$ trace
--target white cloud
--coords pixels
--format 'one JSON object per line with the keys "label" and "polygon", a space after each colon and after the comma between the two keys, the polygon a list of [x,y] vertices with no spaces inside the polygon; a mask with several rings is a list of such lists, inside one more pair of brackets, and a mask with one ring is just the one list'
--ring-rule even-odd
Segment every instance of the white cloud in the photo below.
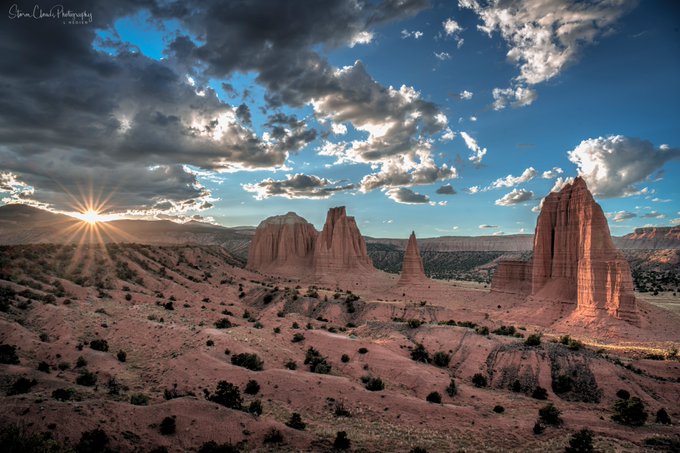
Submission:
{"label": "white cloud", "polygon": [[534,199],[534,192],[523,189],[514,189],[501,198],[495,201],[495,204],[501,206],[510,206],[518,204],[527,201]]}
{"label": "white cloud", "polygon": [[407,188],[399,187],[401,188],[393,188],[386,191],[386,195],[391,199],[398,203],[403,204],[425,204],[430,203],[429,197],[425,195],[417,193]]}
{"label": "white cloud", "polygon": [[517,79],[520,83],[535,84],[546,81],[556,76],[569,64],[578,59],[581,47],[595,42],[598,36],[610,31],[617,20],[636,5],[636,0],[598,0],[586,2],[576,2],[569,0],[524,1],[520,0],[481,2],[474,0],[460,0],[459,7],[473,9],[483,22],[477,29],[490,35],[498,31],[509,47],[507,57],[510,62],[519,66],[520,73]]}
{"label": "white cloud", "polygon": [[334,135],[343,135],[347,133],[347,126],[341,123],[331,123],[331,129]]}
{"label": "white cloud", "polygon": [[456,133],[452,131],[449,127],[447,127],[442,135],[439,141],[446,142],[453,140],[456,136]]}
{"label": "white cloud", "polygon": [[656,149],[650,141],[617,135],[584,140],[578,146],[568,153],[568,159],[577,166],[578,172],[586,181],[592,193],[603,198],[622,197],[651,193],[649,188],[637,189],[637,184],[650,178],[651,175],[668,161],[680,158],[680,148],[660,147]]}
{"label": "white cloud", "polygon": [[670,202],[673,200],[671,199],[661,199],[657,197],[651,199],[652,202],[661,203],[665,203]]}
{"label": "white cloud", "polygon": [[339,186],[335,182],[312,175],[307,175],[299,173],[294,175],[287,174],[285,180],[276,180],[269,178],[257,183],[251,184],[242,184],[245,191],[256,193],[255,198],[261,200],[276,196],[292,199],[302,198],[303,199],[325,199],[330,197],[339,191],[351,190],[355,187],[350,184]]}
{"label": "white cloud", "polygon": [[477,121],[477,117],[475,116],[470,116],[469,119],[471,122],[475,122]]}
{"label": "white cloud", "polygon": [[448,60],[451,59],[451,55],[448,53],[443,51],[438,53],[436,52],[434,52],[434,56],[438,59],[442,61]]}
{"label": "white cloud", "polygon": [[477,228],[482,229],[494,229],[500,227],[496,225],[482,224]]}
{"label": "white cloud", "polygon": [[480,187],[481,186],[472,186],[465,189],[463,190],[466,192],[471,194],[475,194],[479,192],[481,190]]}
{"label": "white cloud", "polygon": [[447,18],[442,24],[444,28],[445,33],[447,36],[451,36],[456,34],[462,31],[462,27],[454,20],[451,18]]}
{"label": "white cloud", "polygon": [[680,225],[680,218],[675,218],[671,220],[671,224],[676,225]]}
{"label": "white cloud", "polygon": [[514,88],[505,88],[507,89],[493,88],[492,95],[494,99],[493,108],[495,110],[500,110],[505,109],[509,104],[513,107],[521,107],[528,106],[536,100],[538,96],[536,90],[522,86],[518,86]]}
{"label": "white cloud", "polygon": [[362,31],[355,34],[352,38],[349,45],[353,47],[358,44],[369,44],[373,40],[374,34],[368,31]]}
{"label": "white cloud", "polygon": [[473,95],[473,92],[465,90],[464,90],[459,93],[459,99],[462,100],[468,100],[472,99]]}
{"label": "white cloud", "polygon": [[666,217],[666,215],[662,213],[660,213],[656,211],[651,211],[647,213],[640,216],[642,218],[651,218],[662,219]]}
{"label": "white cloud", "polygon": [[544,171],[541,176],[544,179],[552,179],[557,177],[558,175],[563,173],[562,169],[558,167],[553,167],[553,169],[551,170]]}
{"label": "white cloud", "polygon": [[622,222],[629,219],[637,217],[637,214],[633,212],[623,211],[619,211],[617,212],[607,213],[607,217],[612,219],[615,222]]}
{"label": "white cloud", "polygon": [[503,231],[499,231],[492,233],[492,236],[501,236],[505,234]]}
{"label": "white cloud", "polygon": [[551,192],[558,192],[568,184],[574,183],[573,182],[574,178],[567,178],[557,177],[554,184],[550,191]]}
{"label": "white cloud", "polygon": [[404,39],[411,38],[411,37],[417,40],[424,36],[424,33],[420,31],[414,30],[415,31],[410,31],[404,28],[401,32],[401,38]]}
{"label": "white cloud", "polygon": [[513,187],[531,180],[537,175],[537,171],[532,167],[528,167],[530,168],[525,169],[521,175],[516,177],[508,174],[505,178],[500,178],[491,183],[491,185],[485,190],[507,187]]}
{"label": "white cloud", "polygon": [[483,158],[487,152],[487,148],[482,148],[478,145],[477,141],[473,138],[467,133],[462,131],[460,133],[465,142],[466,146],[473,152],[468,158],[473,164],[477,165],[481,164]]}

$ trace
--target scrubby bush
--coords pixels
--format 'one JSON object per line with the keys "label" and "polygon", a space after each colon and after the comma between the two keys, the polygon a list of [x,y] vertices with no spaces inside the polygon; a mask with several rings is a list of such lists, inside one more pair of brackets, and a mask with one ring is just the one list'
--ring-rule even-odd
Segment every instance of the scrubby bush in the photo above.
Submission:
{"label": "scrubby bush", "polygon": [[499,405],[495,405],[493,409],[494,412],[499,414],[504,412],[505,410],[505,408],[503,406]]}
{"label": "scrubby bush", "polygon": [[28,393],[33,386],[37,385],[37,381],[34,379],[28,379],[24,377],[19,377],[12,385],[7,391],[7,396],[9,396]]}
{"label": "scrubby bush", "polygon": [[536,421],[533,427],[533,433],[537,435],[542,433],[545,429],[545,427],[539,422],[541,421]]}
{"label": "scrubby bush", "polygon": [[263,368],[263,362],[256,353],[241,353],[231,356],[231,363],[234,365],[246,368],[252,371],[261,371]]}
{"label": "scrubby bush", "polygon": [[37,370],[46,373],[50,373],[50,366],[47,362],[43,361],[40,361],[37,368]]}
{"label": "scrubby bush", "polygon": [[487,378],[483,375],[480,373],[476,373],[472,378],[472,382],[475,386],[479,388],[486,387],[487,385]]}
{"label": "scrubby bush", "polygon": [[315,373],[322,374],[329,374],[331,370],[331,365],[327,363],[326,358],[322,356],[317,350],[311,347],[307,350],[305,358],[304,364],[309,366],[310,371]]}
{"label": "scrubby bush", "polygon": [[283,443],[283,435],[278,429],[272,428],[265,434],[263,441],[266,444],[278,444]]}
{"label": "scrubby bush", "polygon": [[451,358],[449,354],[443,351],[437,351],[433,356],[432,360],[434,365],[444,368],[448,367],[448,366],[450,362]]}
{"label": "scrubby bush", "polygon": [[258,382],[254,380],[249,380],[246,384],[244,388],[244,393],[247,394],[252,395],[256,395],[260,390],[260,386]]}
{"label": "scrubby bush", "polygon": [[291,341],[294,343],[301,342],[305,340],[305,338],[304,334],[300,333],[295,333]]}
{"label": "scrubby bush", "polygon": [[414,329],[419,327],[424,323],[420,320],[414,319],[409,319],[407,322],[408,327]]}
{"label": "scrubby bush", "polygon": [[349,355],[345,354],[344,353],[341,357],[341,362],[343,363],[347,363],[351,360],[350,359]]}
{"label": "scrubby bush", "polygon": [[90,348],[97,351],[107,352],[109,350],[109,346],[107,340],[101,339],[95,339],[90,342]]}
{"label": "scrubby bush", "polygon": [[92,453],[109,452],[107,446],[109,443],[108,435],[102,429],[97,429],[81,433],[81,438],[75,449],[77,453]]}
{"label": "scrubby bush", "polygon": [[429,403],[441,404],[442,399],[441,398],[441,394],[435,391],[433,391],[426,396],[426,401],[431,402]]}
{"label": "scrubby bush", "polygon": [[215,393],[211,394],[206,390],[204,390],[207,399],[221,405],[232,409],[241,410],[243,402],[239,388],[235,385],[223,380],[218,382]]}
{"label": "scrubby bush", "polygon": [[556,380],[552,381],[552,388],[555,393],[558,394],[566,393],[572,390],[574,384],[573,380],[570,376],[566,375],[559,375]]}
{"label": "scrubby bush", "polygon": [[53,391],[51,395],[55,400],[62,401],[67,401],[72,399],[75,395],[75,390],[70,388],[68,389],[58,388]]}
{"label": "scrubby bush", "polygon": [[230,443],[218,444],[214,441],[210,441],[202,444],[197,453],[240,453],[241,451],[238,447],[233,445]]}
{"label": "scrubby bush", "polygon": [[513,326],[506,326],[502,325],[501,327],[492,331],[493,334],[505,336],[511,336],[515,335],[516,331],[515,327]]}
{"label": "scrubby bush", "polygon": [[291,370],[295,370],[297,369],[297,365],[296,362],[290,359],[283,365],[288,369]]}
{"label": "scrubby bush", "polygon": [[0,363],[5,364],[19,364],[20,362],[19,358],[16,352],[16,345],[0,344]]}
{"label": "scrubby bush", "polygon": [[548,395],[547,396],[547,391],[544,387],[537,386],[532,393],[532,398],[540,400],[546,400]]}
{"label": "scrubby bush", "polygon": [[351,442],[347,435],[346,431],[340,431],[336,433],[336,437],[333,444],[333,448],[340,450],[346,450],[350,448]]}
{"label": "scrubby bush", "polygon": [[92,386],[96,385],[97,381],[97,375],[85,369],[84,368],[76,379],[76,384],[84,386]]}
{"label": "scrubby bush", "polygon": [[170,435],[175,434],[176,430],[176,422],[175,417],[165,417],[160,424],[159,428],[162,435]]}
{"label": "scrubby bush", "polygon": [[565,453],[591,453],[595,451],[593,447],[593,433],[587,429],[583,429],[572,435],[569,441],[569,445],[565,449]]}
{"label": "scrubby bush", "polygon": [[546,424],[551,425],[559,425],[562,421],[560,416],[562,412],[551,403],[546,404],[548,405],[541,407],[538,412],[540,421]]}
{"label": "scrubby bush", "polygon": [[416,343],[416,347],[412,349],[410,354],[412,360],[419,362],[428,363],[430,362],[430,356],[428,352],[425,348],[423,344],[419,343]]}
{"label": "scrubby bush", "polygon": [[363,355],[364,354],[368,353],[368,349],[364,347],[362,347],[358,349],[358,353]]}
{"label": "scrubby bush", "polygon": [[621,424],[632,426],[641,426],[646,422],[648,415],[644,408],[644,404],[638,397],[633,397],[629,399],[621,399],[614,402],[612,420],[613,420]]}
{"label": "scrubby bush", "polygon": [[288,422],[286,422],[286,425],[291,428],[298,430],[303,430],[306,428],[306,424],[303,422],[300,414],[293,412]]}
{"label": "scrubby bush", "polygon": [[454,379],[452,378],[450,381],[449,385],[445,389],[447,394],[451,397],[455,396],[457,393],[457,387]]}
{"label": "scrubby bush", "polygon": [[383,381],[378,377],[363,376],[362,381],[365,384],[365,388],[370,391],[383,391],[385,386]]}
{"label": "scrubby bush", "polygon": [[215,345],[214,340],[210,339],[206,341],[206,346],[211,347]]}
{"label": "scrubby bush", "polygon": [[140,406],[144,406],[148,405],[149,398],[145,394],[139,393],[135,393],[137,394],[132,394],[130,397],[130,403],[134,405]]}
{"label": "scrubby bush", "polygon": [[656,423],[665,424],[669,425],[670,423],[671,425],[671,419],[665,408],[661,408],[657,411],[656,416]]}
{"label": "scrubby bush", "polygon": [[260,416],[263,412],[262,405],[260,400],[254,400],[249,404],[248,408],[248,412],[256,416]]}
{"label": "scrubby bush", "polygon": [[616,396],[620,399],[624,400],[628,400],[630,398],[630,394],[627,390],[623,389],[621,389],[616,392]]}
{"label": "scrubby bush", "polygon": [[528,346],[533,346],[531,347],[539,346],[541,343],[541,334],[532,334],[527,337],[527,338],[524,343]]}
{"label": "scrubby bush", "polygon": [[478,326],[475,328],[475,332],[480,335],[487,336],[485,335],[489,335],[489,328],[486,326]]}
{"label": "scrubby bush", "polygon": [[220,320],[216,321],[214,325],[218,329],[225,329],[230,328],[236,326],[227,318],[221,318]]}
{"label": "scrubby bush", "polygon": [[87,366],[87,362],[85,358],[83,356],[79,356],[77,359],[76,364],[76,368],[81,368]]}
{"label": "scrubby bush", "polygon": [[272,302],[273,298],[273,295],[271,294],[266,294],[263,298],[263,302],[264,304],[268,304]]}
{"label": "scrubby bush", "polygon": [[121,350],[117,353],[117,359],[121,362],[126,362],[127,355],[125,351]]}

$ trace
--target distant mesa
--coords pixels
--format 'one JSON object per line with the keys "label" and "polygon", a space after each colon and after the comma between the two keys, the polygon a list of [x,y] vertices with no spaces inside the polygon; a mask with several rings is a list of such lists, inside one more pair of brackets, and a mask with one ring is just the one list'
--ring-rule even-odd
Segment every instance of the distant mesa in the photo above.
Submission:
{"label": "distant mesa", "polygon": [[409,238],[404,256],[401,274],[398,282],[398,286],[409,286],[427,283],[428,280],[425,274],[422,259],[418,247],[415,232],[412,232]]}
{"label": "distant mesa", "polygon": [[501,261],[492,280],[492,291],[513,293],[530,296],[536,300],[546,300],[571,306],[579,315],[592,317],[604,314],[636,324],[639,320],[630,269],[623,256],[613,243],[605,216],[600,206],[594,200],[583,179],[578,176],[572,184],[566,185],[561,191],[551,193],[545,198],[537,223],[534,239],[533,258],[530,262]]}
{"label": "distant mesa", "polygon": [[367,252],[366,244],[356,224],[354,217],[347,216],[344,206],[329,209],[323,229],[320,233],[303,218],[292,212],[282,216],[271,217],[261,222],[256,231],[249,250],[247,268],[265,273],[302,276],[314,275],[316,279],[323,280],[333,279],[339,276],[349,274],[365,274],[375,272],[372,261]]}

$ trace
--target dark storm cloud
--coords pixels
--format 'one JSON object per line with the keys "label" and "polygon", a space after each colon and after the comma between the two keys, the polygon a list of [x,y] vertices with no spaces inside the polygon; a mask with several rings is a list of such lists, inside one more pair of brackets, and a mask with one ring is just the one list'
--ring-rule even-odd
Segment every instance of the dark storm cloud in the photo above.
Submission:
{"label": "dark storm cloud", "polygon": [[[353,66],[353,76],[343,75],[312,49],[339,47],[367,40],[371,27],[416,13],[427,5],[423,0],[386,1],[367,4],[352,1],[304,2],[165,2],[161,1],[69,2],[68,9],[92,11],[93,24],[73,27],[56,21],[12,21],[4,18],[0,31],[0,170],[11,171],[21,183],[35,187],[34,199],[67,210],[71,196],[93,182],[102,190],[114,193],[110,203],[121,209],[153,209],[208,205],[209,193],[184,164],[210,170],[229,171],[282,167],[288,156],[314,140],[318,133],[293,117],[269,118],[267,137],[259,138],[253,130],[249,105],[231,106],[219,100],[212,89],[203,86],[207,78],[226,78],[234,72],[255,71],[270,106],[301,106],[320,99],[317,116],[364,126],[387,124],[389,134],[367,142],[359,153],[368,160],[377,160],[412,148],[419,133],[433,133],[441,127],[436,106],[407,93],[391,103],[391,93],[374,81],[360,64]],[[166,50],[167,58],[158,61],[145,57],[133,46],[111,39],[97,38],[95,30],[112,30],[114,20],[148,9],[156,20],[177,18],[188,32],[176,37]],[[223,85],[229,96],[235,95],[232,85]],[[94,41],[108,52],[100,52],[91,47]],[[342,109],[336,119],[331,108]],[[406,121],[415,112],[418,121]],[[187,73],[197,82],[188,82]]]}
{"label": "dark storm cloud", "polygon": [[437,194],[448,195],[453,195],[457,193],[453,187],[449,184],[447,184],[438,188],[436,191]]}
{"label": "dark storm cloud", "polygon": [[275,196],[283,197],[291,199],[297,198],[318,199],[323,199],[331,197],[336,192],[350,190],[355,187],[351,184],[339,186],[327,179],[318,177],[313,175],[297,174],[293,175],[287,175],[285,180],[276,180],[269,178],[254,184],[244,184],[244,190],[255,193],[255,198],[260,200]]}

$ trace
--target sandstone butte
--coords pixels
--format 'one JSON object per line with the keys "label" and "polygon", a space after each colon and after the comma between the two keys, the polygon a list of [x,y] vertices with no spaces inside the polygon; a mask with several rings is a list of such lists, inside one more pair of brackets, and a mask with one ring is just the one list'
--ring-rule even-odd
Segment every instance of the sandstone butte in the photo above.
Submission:
{"label": "sandstone butte", "polygon": [[622,254],[614,246],[605,216],[600,206],[594,200],[583,179],[577,176],[572,184],[568,184],[558,192],[552,192],[545,199],[536,225],[532,260],[528,262],[504,261],[500,263],[492,281],[492,291],[507,292],[530,296],[535,300],[564,304],[579,315],[590,317],[606,315],[637,324],[639,320],[630,269]]}
{"label": "sandstone butte", "polygon": [[409,238],[403,260],[401,274],[398,283],[399,286],[405,286],[422,284],[427,283],[427,278],[424,272],[424,268],[418,247],[415,232],[412,232]]}
{"label": "sandstone butte", "polygon": [[345,207],[336,207],[329,210],[323,229],[320,233],[303,218],[292,212],[279,216],[270,217],[261,222],[250,245],[247,265],[248,269],[266,273],[296,276],[314,275],[317,279],[324,279],[346,274],[364,274],[376,271],[368,254],[365,242],[357,226],[354,218],[346,215]]}
{"label": "sandstone butte", "polygon": [[312,224],[308,223],[305,219],[292,212],[283,215],[270,217],[261,222],[257,228],[255,235],[250,245],[247,264],[248,269],[265,273],[292,274],[307,273],[311,269],[316,238],[318,233]]}

